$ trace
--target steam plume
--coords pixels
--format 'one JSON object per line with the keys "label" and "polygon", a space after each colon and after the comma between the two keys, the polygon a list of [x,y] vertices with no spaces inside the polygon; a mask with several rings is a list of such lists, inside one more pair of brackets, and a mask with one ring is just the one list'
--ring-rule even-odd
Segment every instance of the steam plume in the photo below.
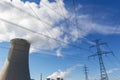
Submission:
{"label": "steam plume", "polygon": [[67,69],[66,71],[59,70],[53,73],[46,78],[54,79],[58,78],[56,77],[64,78],[68,77],[71,73],[73,71],[78,67],[81,67],[83,65],[78,65],[80,64],[76,65]]}

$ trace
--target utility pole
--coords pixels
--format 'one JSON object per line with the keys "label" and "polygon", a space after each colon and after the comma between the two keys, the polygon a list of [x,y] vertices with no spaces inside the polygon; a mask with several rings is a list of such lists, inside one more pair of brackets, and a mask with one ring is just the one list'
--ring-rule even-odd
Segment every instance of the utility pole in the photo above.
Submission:
{"label": "utility pole", "polygon": [[94,54],[88,57],[91,57],[98,56],[100,67],[101,80],[108,80],[108,76],[103,62],[103,57],[102,59],[103,55],[104,54],[108,54],[113,52],[102,51],[100,47],[102,45],[106,45],[108,43],[100,43],[100,40],[98,39],[96,40],[95,41],[95,45],[89,46],[92,47],[96,47],[97,51],[96,54]]}
{"label": "utility pole", "polygon": [[84,70],[85,76],[85,80],[88,80],[88,71],[86,65],[84,65]]}

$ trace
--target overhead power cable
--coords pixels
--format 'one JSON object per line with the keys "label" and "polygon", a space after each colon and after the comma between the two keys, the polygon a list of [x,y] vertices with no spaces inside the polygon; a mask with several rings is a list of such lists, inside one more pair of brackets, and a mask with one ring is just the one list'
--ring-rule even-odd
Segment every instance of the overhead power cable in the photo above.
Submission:
{"label": "overhead power cable", "polygon": [[[119,64],[120,64],[120,59],[112,52],[113,57],[114,57]],[[108,44],[106,44],[107,48],[111,51],[112,51],[110,47],[109,48]]]}
{"label": "overhead power cable", "polygon": [[[66,18],[64,13],[63,10],[60,5],[61,5],[59,2],[58,6],[60,6],[62,13],[62,14],[59,13],[52,8],[46,4],[42,2],[41,2],[43,5],[49,9],[54,12],[58,15],[64,18],[66,24],[68,25],[70,23],[74,23],[72,22],[68,19]],[[75,19],[77,31],[80,31],[82,29],[78,27],[78,23],[77,16],[76,6],[74,5],[76,5],[75,0],[72,1],[74,6]],[[62,29],[63,32],[73,37],[75,36],[71,35],[68,31],[67,33],[66,31]],[[88,39],[83,37],[83,39],[84,39],[92,43],[94,43]],[[80,39],[78,38],[78,40],[82,40]],[[86,43],[85,42],[85,44],[86,44]]]}
{"label": "overhead power cable", "polygon": [[[66,58],[67,59],[68,58],[76,60],[85,61],[87,61],[87,57],[75,58],[77,57],[71,56],[68,54],[66,54],[62,57],[60,58]],[[38,52],[32,52],[34,53],[38,53],[47,55],[52,56],[57,56],[55,51],[49,52],[45,51],[42,51]],[[0,46],[1,49],[8,49],[6,50],[10,49],[10,48],[2,46]],[[23,51],[25,50],[15,49],[17,51]],[[18,44],[17,44],[15,45],[20,45]],[[39,49],[37,48],[36,48],[34,49]],[[20,46],[22,46],[21,44]],[[63,51],[63,53],[64,53],[64,52]],[[51,53],[53,54],[50,54]]]}
{"label": "overhead power cable", "polygon": [[[77,29],[78,30],[80,30],[78,28],[78,24],[77,13],[76,8],[76,4],[75,0],[73,0],[73,5],[74,9],[73,7],[74,10],[74,14],[75,18],[74,16],[75,20],[75,25]],[[79,32],[80,31],[78,31],[78,32]],[[78,35],[79,35],[79,34],[78,33]]]}
{"label": "overhead power cable", "polygon": [[[38,20],[38,21],[43,22],[42,24],[45,24],[49,26],[54,26],[49,23],[48,22],[44,21],[42,19],[39,18],[37,14],[33,9],[32,7],[30,7],[30,5],[29,6],[30,8],[32,9],[33,13],[37,16],[35,16],[31,14],[30,13],[18,7],[13,5],[5,1],[4,1],[6,4],[8,4],[9,6],[13,7],[23,12],[24,12],[30,16]],[[68,34],[69,36],[74,37],[72,34],[70,34],[69,32],[67,32],[65,30],[61,29],[61,31],[63,31],[65,34]],[[59,16],[63,17],[65,19],[65,21],[69,21],[69,23],[71,23],[69,20],[70,20],[61,15],[59,15],[59,13],[58,14]],[[54,11],[53,9],[44,4],[46,6],[50,9],[53,10],[55,13],[56,11]],[[0,3],[0,5],[4,5]],[[80,39],[77,39],[80,40]],[[78,27],[80,29],[79,27]],[[89,40],[89,41],[91,41]],[[57,14],[57,13],[56,14]],[[68,23],[68,22],[67,22]],[[88,39],[87,40],[88,40]]]}
{"label": "overhead power cable", "polygon": [[81,50],[83,50],[89,52],[91,52],[89,50],[82,48],[72,44],[69,44],[66,42],[59,40],[55,38],[53,38],[49,36],[42,33],[37,32],[28,28],[22,26],[9,21],[4,19],[0,18],[1,21],[5,22],[20,28],[28,31],[36,34],[40,36],[42,35],[43,36],[49,39],[51,39],[64,44],[68,44],[69,45],[69,46],[77,48]]}

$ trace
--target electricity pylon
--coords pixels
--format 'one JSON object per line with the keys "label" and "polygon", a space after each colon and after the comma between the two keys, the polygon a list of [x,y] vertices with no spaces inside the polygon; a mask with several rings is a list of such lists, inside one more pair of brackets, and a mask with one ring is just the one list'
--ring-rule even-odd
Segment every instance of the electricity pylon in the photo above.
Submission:
{"label": "electricity pylon", "polygon": [[88,71],[86,65],[84,65],[84,69],[85,75],[85,80],[89,80],[88,77]]}
{"label": "electricity pylon", "polygon": [[40,75],[40,80],[42,80],[42,72]]}
{"label": "electricity pylon", "polygon": [[100,40],[95,40],[95,44],[89,47],[96,47],[97,51],[97,54],[94,54],[88,57],[91,57],[98,56],[100,67],[101,80],[108,80],[108,76],[103,62],[103,57],[102,59],[103,55],[104,54],[108,54],[113,52],[102,51],[100,47],[102,45],[106,45],[108,43],[100,43]]}

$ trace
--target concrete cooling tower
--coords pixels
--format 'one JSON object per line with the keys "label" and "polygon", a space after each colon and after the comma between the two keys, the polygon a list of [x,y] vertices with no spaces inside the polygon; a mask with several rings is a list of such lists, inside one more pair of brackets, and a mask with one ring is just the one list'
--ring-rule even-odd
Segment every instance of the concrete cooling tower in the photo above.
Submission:
{"label": "concrete cooling tower", "polygon": [[30,43],[23,39],[17,39],[19,38],[11,40],[11,44],[8,56],[4,65],[2,71],[0,75],[0,80],[30,80],[29,65],[29,53]]}

